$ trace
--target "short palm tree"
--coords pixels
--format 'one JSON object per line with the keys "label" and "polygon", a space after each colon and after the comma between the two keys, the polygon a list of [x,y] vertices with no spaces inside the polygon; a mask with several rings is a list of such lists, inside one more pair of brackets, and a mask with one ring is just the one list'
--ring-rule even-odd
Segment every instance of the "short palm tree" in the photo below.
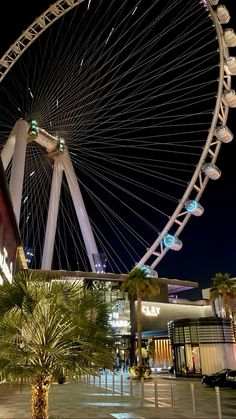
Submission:
{"label": "short palm tree", "polygon": [[213,302],[220,297],[222,299],[223,307],[225,314],[226,318],[230,316],[231,312],[228,302],[228,297],[232,294],[233,290],[234,283],[230,278],[230,274],[228,273],[216,273],[214,277],[212,278],[212,282],[210,290],[210,300]]}
{"label": "short palm tree", "polygon": [[35,274],[29,277],[26,273],[19,273],[14,279],[13,284],[6,283],[0,287],[0,367],[3,377],[8,381],[30,382],[32,387],[32,419],[48,419],[48,397],[50,384],[61,376],[73,378],[85,373],[96,373],[97,369],[104,366],[110,368],[112,364],[112,339],[107,336],[111,335],[108,319],[108,308],[100,293],[96,291],[84,291],[78,283],[42,282],[42,277],[38,278]]}
{"label": "short palm tree", "polygon": [[139,368],[140,374],[141,376],[142,364],[142,315],[141,306],[143,297],[149,298],[154,297],[158,295],[160,291],[160,287],[157,280],[147,276],[147,271],[141,268],[137,267],[130,271],[126,280],[122,283],[121,287],[121,291],[126,292],[137,300],[137,324],[138,346],[138,360],[137,365]]}

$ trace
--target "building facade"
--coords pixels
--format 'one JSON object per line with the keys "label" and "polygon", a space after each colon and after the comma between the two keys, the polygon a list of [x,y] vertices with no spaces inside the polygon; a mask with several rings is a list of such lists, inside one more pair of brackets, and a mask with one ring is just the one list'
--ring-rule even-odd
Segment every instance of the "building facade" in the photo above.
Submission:
{"label": "building facade", "polygon": [[0,158],[0,285],[3,281],[7,281],[11,282],[14,274],[17,270],[27,267],[24,255],[24,251],[21,242],[19,231],[16,223],[15,216],[13,210],[9,192],[1,160]]}

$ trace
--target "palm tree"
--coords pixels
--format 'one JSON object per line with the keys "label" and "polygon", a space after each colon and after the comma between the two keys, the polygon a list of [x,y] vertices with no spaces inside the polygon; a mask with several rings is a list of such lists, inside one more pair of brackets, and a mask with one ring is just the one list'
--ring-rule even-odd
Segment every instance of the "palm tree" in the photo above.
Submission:
{"label": "palm tree", "polygon": [[213,302],[220,297],[222,300],[224,312],[226,317],[230,317],[231,311],[229,307],[228,301],[228,297],[232,294],[233,290],[234,283],[230,278],[230,274],[228,273],[216,273],[214,277],[212,279],[212,284],[210,290],[210,300]]}
{"label": "palm tree", "polygon": [[154,297],[160,293],[160,287],[156,279],[151,278],[147,276],[149,272],[138,267],[130,271],[126,280],[122,283],[121,287],[121,291],[126,292],[137,300],[137,323],[138,345],[138,360],[137,365],[139,368],[139,376],[141,376],[142,370],[142,317],[141,306],[143,297],[149,298]]}
{"label": "palm tree", "polygon": [[111,368],[112,364],[112,341],[108,318],[108,308],[100,293],[94,290],[84,292],[83,288],[77,283],[47,282],[42,282],[42,276],[33,275],[29,276],[25,273],[19,273],[14,279],[12,284],[6,283],[0,287],[0,367],[3,377],[8,381],[30,381],[32,389],[32,419],[48,419],[48,396],[51,383],[61,377],[74,378],[84,373],[95,373],[101,367]]}

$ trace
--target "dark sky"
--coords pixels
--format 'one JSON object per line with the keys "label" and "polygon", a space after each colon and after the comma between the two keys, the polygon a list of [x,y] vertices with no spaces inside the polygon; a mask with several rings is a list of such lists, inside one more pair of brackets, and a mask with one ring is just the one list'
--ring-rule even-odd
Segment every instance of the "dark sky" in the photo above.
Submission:
{"label": "dark sky", "polygon": [[[236,145],[235,140],[229,144],[223,144],[217,164],[223,173],[218,181],[210,181],[205,191],[201,202],[206,210],[200,220],[193,217],[184,230],[181,236],[184,246],[180,252],[169,252],[158,268],[159,275],[175,278],[198,281],[201,287],[208,286],[211,278],[215,272],[229,272],[232,276],[236,276],[236,218],[235,203],[236,167],[235,163]],[[1,56],[17,37],[32,21],[35,17],[41,14],[52,1],[44,0],[12,0],[1,5],[0,22],[0,50]],[[236,9],[234,0],[225,0],[224,3],[230,11],[232,19],[228,26],[236,28]],[[228,125],[236,137],[236,109],[231,109]],[[231,55],[236,55],[236,48],[232,48]],[[233,87],[236,87],[236,81],[233,80]]]}

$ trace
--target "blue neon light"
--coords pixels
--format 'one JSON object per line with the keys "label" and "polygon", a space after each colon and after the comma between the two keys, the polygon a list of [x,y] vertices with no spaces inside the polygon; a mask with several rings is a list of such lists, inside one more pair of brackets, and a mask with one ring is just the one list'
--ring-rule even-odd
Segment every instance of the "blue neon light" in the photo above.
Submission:
{"label": "blue neon light", "polygon": [[185,205],[185,207],[188,212],[192,212],[197,209],[198,205],[197,201],[193,200],[192,201],[188,201]]}
{"label": "blue neon light", "polygon": [[175,243],[176,240],[175,237],[169,234],[168,234],[164,237],[163,242],[166,247],[172,247]]}

